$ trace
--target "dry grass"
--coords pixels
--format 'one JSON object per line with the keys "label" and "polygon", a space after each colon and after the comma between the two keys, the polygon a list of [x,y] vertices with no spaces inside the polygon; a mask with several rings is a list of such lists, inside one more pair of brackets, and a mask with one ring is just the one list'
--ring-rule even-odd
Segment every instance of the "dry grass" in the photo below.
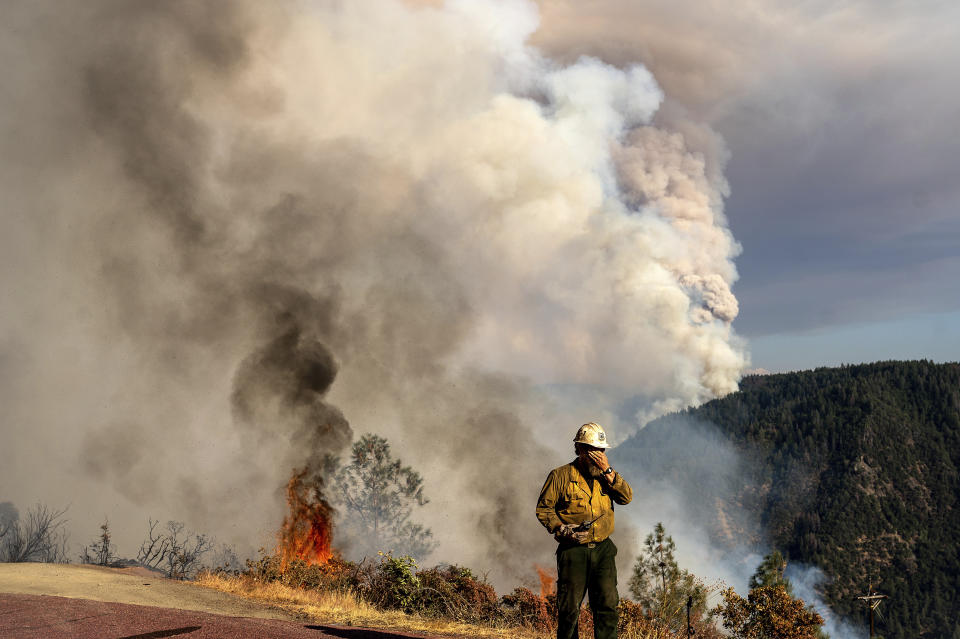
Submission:
{"label": "dry grass", "polygon": [[233,594],[272,605],[317,622],[376,628],[480,638],[545,639],[554,635],[514,626],[504,627],[480,626],[406,614],[399,611],[380,611],[351,592],[334,592],[293,588],[274,582],[262,582],[246,576],[229,576],[207,573],[203,573],[193,582],[197,585]]}

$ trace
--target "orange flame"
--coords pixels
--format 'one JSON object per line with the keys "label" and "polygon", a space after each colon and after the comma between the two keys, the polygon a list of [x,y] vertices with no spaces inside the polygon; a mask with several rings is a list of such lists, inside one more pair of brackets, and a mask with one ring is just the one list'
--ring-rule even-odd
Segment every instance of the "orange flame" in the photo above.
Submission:
{"label": "orange flame", "polygon": [[545,598],[556,593],[556,577],[551,569],[546,568],[537,564],[533,564],[538,574],[541,586],[540,596]]}
{"label": "orange flame", "polygon": [[293,472],[287,486],[287,500],[289,511],[285,517],[280,531],[277,551],[281,558],[281,570],[285,570],[291,561],[301,560],[310,565],[324,564],[332,558],[332,508],[322,494],[322,478],[317,477],[305,482],[307,468]]}

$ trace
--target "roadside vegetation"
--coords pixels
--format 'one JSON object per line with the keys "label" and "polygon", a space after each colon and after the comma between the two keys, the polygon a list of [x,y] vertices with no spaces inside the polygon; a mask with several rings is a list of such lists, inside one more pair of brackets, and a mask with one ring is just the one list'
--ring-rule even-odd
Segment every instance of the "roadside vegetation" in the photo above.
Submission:
{"label": "roadside vegetation", "polygon": [[[543,639],[556,635],[556,598],[548,579],[541,593],[520,586],[501,597],[483,577],[466,567],[445,564],[423,569],[412,556],[380,553],[375,561],[351,562],[337,555],[325,563],[312,565],[296,560],[284,564],[279,555],[262,552],[261,557],[241,565],[234,551],[224,545],[217,549],[209,536],[185,531],[183,523],[171,521],[163,529],[151,519],[136,560],[118,558],[109,524],[105,519],[98,536],[82,549],[80,563],[118,567],[138,565],[154,568],[171,577],[267,603],[322,622],[444,634],[494,638]],[[659,523],[646,540],[629,582],[630,598],[620,600],[620,639],[671,639],[687,636],[688,617],[697,638],[720,639],[722,626],[728,635],[740,639],[823,639],[820,617],[792,594],[789,583],[783,577],[784,558],[778,553],[768,556],[757,570],[747,597],[703,582],[678,566],[674,557],[675,543]],[[28,511],[23,520],[9,503],[0,504],[0,559],[6,562],[68,562],[64,512],[39,505]],[[592,617],[586,604],[580,618],[580,636],[592,636]],[[718,594],[722,602],[710,610],[707,604],[711,594]]]}
{"label": "roadside vegetation", "polygon": [[[137,565],[153,569],[171,578],[247,597],[323,622],[476,637],[510,637],[520,639],[545,639],[556,634],[557,609],[554,580],[540,568],[541,592],[519,586],[500,596],[484,576],[466,567],[447,564],[424,568],[417,561],[433,547],[432,532],[414,521],[415,510],[427,503],[419,473],[393,459],[386,439],[366,434],[354,444],[349,462],[341,468],[337,459],[329,460],[329,473],[337,477],[333,501],[345,512],[348,547],[373,549],[375,559],[356,562],[345,559],[331,547],[332,510],[324,495],[322,477],[303,484],[304,471],[295,471],[288,493],[290,510],[276,552],[261,551],[261,558],[241,563],[233,550],[205,534],[189,531],[183,522],[168,521],[164,527],[151,518],[135,559],[119,559],[106,518],[97,536],[78,555],[82,563],[114,567]],[[699,639],[824,639],[821,618],[793,595],[782,571],[787,562],[778,552],[768,556],[756,571],[746,598],[719,584],[708,584],[677,564],[675,543],[661,523],[646,538],[629,579],[629,598],[620,599],[618,636],[622,639],[674,639],[695,636]],[[64,511],[37,505],[22,518],[9,502],[0,504],[0,561],[67,562]],[[593,636],[591,610],[585,604],[580,614],[580,636]],[[400,546],[402,554],[375,550]]]}
{"label": "roadside vegetation", "polygon": [[[475,637],[514,637],[518,639],[543,639],[556,635],[556,607],[554,595],[542,596],[526,588],[519,587],[499,598],[492,586],[469,569],[449,564],[421,570],[411,557],[381,554],[376,562],[353,563],[336,557],[326,564],[310,566],[296,560],[280,571],[280,558],[271,554],[239,571],[212,570],[197,575],[196,584],[276,605],[292,612],[333,623]],[[622,600],[619,637],[626,639],[652,639],[658,636],[651,620],[630,600]],[[581,636],[592,636],[592,620],[586,607],[581,616]]]}
{"label": "roadside vegetation", "polygon": [[[212,569],[198,574],[195,584],[244,596],[330,623],[480,637],[516,637],[520,639],[545,639],[556,635],[556,599],[553,593],[536,593],[522,586],[500,597],[486,580],[464,566],[444,565],[421,569],[412,557],[381,553],[376,561],[355,563],[336,556],[324,565],[310,565],[296,560],[283,568],[279,556],[266,554],[241,570]],[[822,639],[821,618],[791,594],[789,583],[781,576],[784,563],[780,554],[768,556],[753,578],[749,595],[743,599],[732,589],[720,590],[719,584],[708,585],[678,566],[673,554],[676,545],[660,523],[646,539],[644,551],[638,556],[630,584],[631,599],[620,600],[620,639],[674,639],[687,636],[688,620],[697,638],[718,639],[726,634],[741,639]],[[580,614],[580,636],[592,636],[592,617],[586,604]],[[710,610],[706,602],[715,593],[721,603]]]}

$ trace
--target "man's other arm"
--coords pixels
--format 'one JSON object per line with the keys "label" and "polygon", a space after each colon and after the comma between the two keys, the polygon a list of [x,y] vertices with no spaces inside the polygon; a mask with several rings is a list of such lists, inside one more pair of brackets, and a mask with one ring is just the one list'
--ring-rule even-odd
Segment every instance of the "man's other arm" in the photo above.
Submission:
{"label": "man's other arm", "polygon": [[614,471],[615,478],[609,483],[607,488],[613,501],[618,504],[625,505],[631,502],[633,497],[633,492],[631,487],[621,475],[619,472]]}
{"label": "man's other arm", "polygon": [[544,484],[539,496],[536,508],[536,514],[537,518],[540,522],[549,532],[554,533],[559,529],[562,523],[556,512],[556,505],[560,496],[560,489],[557,471],[551,471]]}

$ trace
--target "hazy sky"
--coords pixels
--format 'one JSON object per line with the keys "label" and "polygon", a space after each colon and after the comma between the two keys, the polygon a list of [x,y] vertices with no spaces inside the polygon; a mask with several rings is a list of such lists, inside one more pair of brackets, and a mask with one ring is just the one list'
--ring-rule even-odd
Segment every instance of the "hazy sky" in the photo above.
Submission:
{"label": "hazy sky", "polygon": [[960,122],[957,61],[960,57],[960,9],[955,2],[663,2],[543,0],[544,28],[538,36],[550,47],[571,56],[575,50],[619,61],[639,58],[650,67],[667,94],[710,124],[724,139],[730,156],[725,172],[732,192],[725,206],[731,230],[744,249],[736,261],[741,278],[734,287],[741,311],[733,326],[750,341],[753,365],[777,371],[894,358],[960,359]]}

